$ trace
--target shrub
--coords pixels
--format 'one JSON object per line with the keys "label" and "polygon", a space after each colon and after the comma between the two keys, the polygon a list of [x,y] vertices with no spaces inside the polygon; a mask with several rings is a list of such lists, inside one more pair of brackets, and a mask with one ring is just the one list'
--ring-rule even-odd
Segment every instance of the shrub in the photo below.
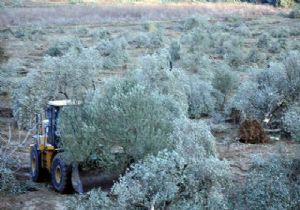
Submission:
{"label": "shrub", "polygon": [[[250,79],[250,80],[244,82],[239,88],[231,100],[230,104],[236,104],[232,106],[241,111],[245,114],[247,118],[256,119],[261,121],[268,117],[268,119],[271,115],[276,118],[276,114],[280,114],[279,109],[280,111],[282,107],[285,94],[287,96],[291,93],[288,93],[288,84],[282,65],[278,64],[271,64],[270,68],[266,70],[252,70],[254,71]],[[274,113],[274,111],[277,112],[279,113]]]}
{"label": "shrub", "polygon": [[6,193],[15,194],[21,193],[26,191],[29,186],[29,183],[23,181],[17,180],[15,173],[19,170],[22,165],[22,163],[19,158],[15,158],[16,156],[17,143],[25,142],[27,138],[17,141],[12,139],[12,132],[9,126],[8,134],[4,134],[0,131],[0,193],[2,192]]}
{"label": "shrub", "polygon": [[[123,176],[118,183],[113,186],[112,194],[117,196],[117,205],[124,209],[141,207],[146,208],[160,208],[167,207],[177,209],[199,209],[203,208],[207,205],[209,206],[214,205],[222,207],[226,207],[226,199],[218,186],[226,184],[226,166],[220,161],[214,158],[210,158],[203,160],[194,160],[194,163],[184,159],[177,152],[168,152],[166,153],[161,153],[156,157],[149,157],[141,163],[133,166],[132,169]],[[220,194],[218,203],[214,203],[214,195]],[[201,173],[196,169],[202,168]]]}
{"label": "shrub", "polygon": [[212,41],[210,37],[209,32],[204,28],[202,28],[198,27],[194,29],[188,34],[184,37],[183,38],[183,42],[187,44],[188,46],[188,52],[191,53],[202,53],[207,52],[207,51],[212,45]]}
{"label": "shrub", "polygon": [[208,125],[202,121],[195,122],[186,120],[187,121],[183,121],[179,120],[176,123],[176,127],[170,138],[171,138],[173,142],[176,146],[175,150],[180,154],[186,159],[191,161],[196,160],[200,160],[204,158],[217,157],[217,152],[214,138],[210,131],[210,129]]}
{"label": "shrub", "polygon": [[140,71],[135,75],[138,81],[141,81],[142,84],[151,90],[158,90],[160,94],[167,95],[175,99],[175,103],[180,107],[177,114],[178,116],[187,114],[188,108],[188,100],[187,95],[189,88],[187,82],[187,77],[183,71],[179,69],[172,69],[170,72],[169,60],[170,62],[170,56],[167,50],[163,49],[161,51],[150,56],[146,56],[141,59],[140,66]]}
{"label": "shrub", "polygon": [[145,48],[150,45],[149,42],[150,44],[150,40],[148,36],[144,34],[141,34],[137,36],[133,39],[135,40],[133,41],[136,47],[137,48],[141,48],[145,47]]}
{"label": "shrub", "polygon": [[215,108],[215,103],[216,103],[215,99],[213,95],[214,90],[213,86],[209,83],[199,80],[201,81],[191,81],[190,89],[188,100],[189,98],[189,107],[188,111],[190,119],[191,118],[199,118],[204,116],[208,116],[212,114]]}
{"label": "shrub", "polygon": [[[168,137],[173,129],[173,121],[176,117],[173,110],[178,109],[170,96],[161,94],[155,89],[149,89],[142,85],[135,78],[130,76],[123,79],[115,79],[108,82],[101,88],[89,96],[82,108],[76,107],[67,109],[61,114],[62,130],[62,143],[72,158],[79,162],[85,161],[89,159],[96,159],[99,167],[109,170],[122,172],[131,161],[136,161],[144,157],[149,154],[155,154],[159,151],[169,146]],[[121,147],[124,152],[119,160],[111,151],[114,146]]]}
{"label": "shrub", "polygon": [[149,44],[148,48],[153,49],[151,50],[155,49],[160,48],[164,46],[164,43],[165,39],[161,30],[157,30],[159,31],[149,33]]}
{"label": "shrub", "polygon": [[191,30],[198,27],[201,28],[208,26],[208,24],[209,24],[207,19],[202,17],[190,17],[185,20],[183,24],[183,28],[185,31],[190,30]]}
{"label": "shrub", "polygon": [[49,56],[56,57],[64,55],[70,50],[73,49],[78,49],[82,48],[82,44],[77,40],[73,40],[71,41],[59,41],[51,45],[50,46],[44,53],[44,56]]}
{"label": "shrub", "polygon": [[300,106],[296,104],[296,105],[291,106],[284,114],[283,117],[283,126],[284,130],[292,136],[292,138],[296,140],[296,141],[300,141]]}
{"label": "shrub", "polygon": [[267,49],[269,47],[270,43],[269,44],[270,38],[268,34],[263,34],[259,36],[257,44],[257,47],[261,49]]}
{"label": "shrub", "polygon": [[[14,117],[18,124],[19,128],[29,128],[33,126],[34,122],[34,117],[36,113],[43,113],[43,108],[46,104],[48,99],[48,94],[52,93],[44,90],[48,89],[47,88],[47,83],[40,73],[32,71],[26,77],[14,84],[14,90],[12,94],[13,106],[12,105]],[[37,80],[40,83],[36,83]]]}
{"label": "shrub", "polygon": [[243,40],[240,39],[240,37],[232,37],[229,41],[225,41],[223,45],[223,50],[225,59],[227,60],[230,66],[234,67],[238,67],[243,64],[244,60],[245,60],[244,55],[245,53],[243,52],[244,48]]}
{"label": "shrub", "polygon": [[6,52],[6,51],[3,46],[3,43],[0,43],[0,64],[4,63],[5,61],[6,63],[9,57]]}
{"label": "shrub", "polygon": [[283,50],[287,49],[287,44],[286,39],[285,39],[279,38],[281,39],[275,40],[271,42],[269,47],[268,50],[271,53],[279,53]]}
{"label": "shrub", "polygon": [[247,58],[246,59],[246,60],[250,65],[259,64],[265,61],[266,61],[266,55],[260,51],[260,50],[254,47],[254,48],[251,49]]}
{"label": "shrub", "polygon": [[142,33],[138,35],[134,38],[133,42],[137,48],[146,48],[152,51],[153,51],[164,46],[165,38],[162,31],[161,30],[157,30],[155,31],[146,33]]}
{"label": "shrub", "polygon": [[0,8],[11,7],[19,7],[24,6],[24,2],[25,4],[24,0],[12,0],[8,1],[4,1],[0,3]]}
{"label": "shrub", "polygon": [[13,105],[14,117],[18,122],[19,126],[27,128],[32,126],[33,120],[36,113],[43,113],[48,101],[52,99],[58,100],[61,99],[76,99],[81,100],[85,93],[89,90],[94,88],[96,82],[95,79],[96,70],[101,67],[101,60],[100,60],[96,50],[90,49],[83,49],[79,50],[73,50],[61,57],[44,57],[43,74],[37,70],[32,70],[26,77],[15,84],[13,94]]}
{"label": "shrub", "polygon": [[199,26],[200,25],[199,20],[195,17],[190,17],[192,18],[188,18],[187,21],[186,19],[183,26],[184,30],[190,30],[194,28]]}
{"label": "shrub", "polygon": [[111,39],[111,34],[108,30],[100,28],[101,29],[96,29],[96,31],[92,33],[92,37],[96,40],[99,41],[103,40],[107,40]]}
{"label": "shrub", "polygon": [[239,83],[239,80],[235,73],[228,69],[230,68],[225,66],[220,68],[215,71],[213,81],[212,79],[212,83],[213,87],[221,93],[223,99],[221,103],[220,101],[221,109],[222,110],[223,110],[225,105],[227,102],[228,98],[233,92],[237,87]]}
{"label": "shrub", "polygon": [[289,36],[289,31],[287,29],[283,28],[277,28],[279,29],[275,29],[271,31],[271,36],[275,38],[288,38]]}
{"label": "shrub", "polygon": [[121,68],[125,65],[128,60],[128,55],[126,50],[127,46],[127,41],[123,38],[119,38],[121,39],[110,40],[112,41],[105,40],[101,41],[97,48],[96,48],[99,52],[103,58],[103,67],[107,69],[114,69]]}
{"label": "shrub", "polygon": [[289,17],[291,18],[295,18],[299,19],[300,17],[300,7],[296,7],[298,8],[295,8],[290,12]]}
{"label": "shrub", "polygon": [[234,33],[235,32],[243,36],[249,37],[251,36],[251,32],[247,25],[244,23],[240,24],[237,28],[234,29]]}
{"label": "shrub", "polygon": [[14,177],[14,172],[7,168],[1,168],[0,171],[0,192],[7,192],[12,194],[16,194],[20,193],[25,191],[24,190],[22,187],[20,182],[16,180],[15,175]]}
{"label": "shrub", "polygon": [[[279,155],[276,155],[264,161],[261,156],[255,157],[251,168],[246,178],[246,184],[241,188],[240,183],[237,187],[235,195],[237,199],[233,198],[231,201],[236,204],[234,204],[233,209],[250,209],[248,210],[257,209],[298,209],[299,205],[300,185],[299,180],[290,179],[290,174],[292,174],[295,169],[294,163],[297,163],[297,161],[292,161],[287,157],[283,157]],[[298,161],[298,168],[299,166],[299,159]],[[299,179],[299,172],[298,177]]]}
{"label": "shrub", "polygon": [[156,23],[152,22],[147,22],[149,23],[144,23],[143,25],[143,29],[148,32],[156,32],[158,29],[158,25]]}
{"label": "shrub", "polygon": [[70,210],[77,209],[75,210],[95,209],[115,209],[116,207],[113,203],[108,194],[108,193],[103,191],[99,188],[100,189],[94,189],[90,191],[83,195],[76,195],[67,199],[65,203],[65,207]]}
{"label": "shrub", "polygon": [[180,43],[176,41],[172,41],[174,42],[171,42],[169,49],[169,52],[171,57],[171,61],[175,61],[180,59]]}
{"label": "shrub", "polygon": [[286,76],[289,88],[288,89],[287,93],[288,97],[292,98],[292,100],[295,100],[299,98],[300,94],[300,53],[296,51],[292,52],[291,51],[284,61],[285,71],[284,71]]}
{"label": "shrub", "polygon": [[198,74],[203,80],[207,79],[211,79],[213,76],[213,74],[211,70],[212,63],[208,56],[204,54],[200,53],[195,53],[193,54],[184,54],[182,59],[184,68],[189,71],[195,74]]}
{"label": "shrub", "polygon": [[40,40],[45,33],[42,28],[38,27],[18,27],[17,29],[13,31],[13,35],[17,38],[23,40],[21,41],[28,40],[33,41]]}
{"label": "shrub", "polygon": [[10,94],[11,93],[13,89],[13,84],[16,82],[17,78],[21,75],[17,75],[21,72],[22,67],[19,60],[11,59],[9,59],[8,62],[0,64],[0,89],[1,93],[8,94]]}
{"label": "shrub", "polygon": [[253,74],[251,79],[243,83],[239,88],[237,92],[231,101],[229,107],[233,107],[245,114],[247,118],[256,119],[261,121],[265,120],[266,126],[274,128],[282,128],[282,118],[287,105],[296,103],[299,99],[300,83],[299,65],[300,66],[298,52],[291,52],[284,61],[284,65],[278,64],[271,64],[269,69],[257,71]]}
{"label": "shrub", "polygon": [[281,100],[280,96],[274,89],[270,88],[259,88],[255,82],[249,81],[250,82],[246,82],[240,86],[237,92],[233,98],[231,99],[231,103],[233,103],[235,108],[242,111],[242,114],[245,114],[246,118],[259,119],[257,120],[263,121],[265,118],[267,113],[272,109],[275,104]]}
{"label": "shrub", "polygon": [[[106,207],[109,209],[129,209],[146,208],[163,209],[167,208],[174,209],[200,209],[217,207],[222,209],[226,208],[228,202],[226,197],[222,191],[222,187],[228,187],[230,178],[230,174],[226,163],[217,159],[214,154],[216,154],[213,136],[210,133],[207,126],[202,122],[198,123],[184,122],[180,121],[177,128],[171,138],[176,144],[173,151],[164,150],[160,152],[156,156],[150,155],[143,160],[131,166],[124,176],[120,178],[119,182],[115,183],[111,191],[108,195],[102,192],[96,190],[85,197],[87,206],[95,206],[101,209]],[[80,205],[78,198],[70,202],[71,209],[78,209],[77,203]],[[94,196],[96,192],[98,197],[101,202],[97,201]]]}

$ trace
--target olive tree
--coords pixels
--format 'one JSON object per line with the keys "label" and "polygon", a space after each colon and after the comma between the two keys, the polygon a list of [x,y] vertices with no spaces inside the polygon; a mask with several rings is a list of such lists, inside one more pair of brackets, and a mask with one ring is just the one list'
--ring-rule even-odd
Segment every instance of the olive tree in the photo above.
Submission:
{"label": "olive tree", "polygon": [[[177,113],[181,111],[172,97],[160,93],[154,89],[150,89],[144,86],[132,76],[129,74],[126,78],[120,79],[115,78],[109,81],[88,96],[81,107],[77,107],[69,108],[62,112],[61,123],[62,143],[73,159],[79,162],[84,162],[94,158],[100,168],[118,170],[124,170],[131,161],[135,162],[148,154],[155,154],[159,151],[170,146],[168,139],[173,130],[173,120],[177,118]],[[121,160],[112,152],[115,147],[121,148]]]}
{"label": "olive tree", "polygon": [[299,91],[300,65],[298,53],[292,51],[283,62],[283,64],[279,63],[271,63],[270,68],[263,70],[255,70],[248,81],[245,81],[238,89],[236,93],[232,98],[230,104],[234,107],[243,112],[247,117],[259,119],[260,121],[266,120],[271,123],[281,124],[281,118],[284,112],[285,108],[299,100]]}
{"label": "olive tree", "polygon": [[14,116],[21,127],[30,127],[33,121],[34,114],[43,112],[43,110],[49,100],[68,99],[81,99],[86,92],[91,89],[94,89],[97,81],[95,80],[98,68],[101,68],[101,61],[95,49],[75,49],[60,57],[53,57],[45,56],[42,70],[34,69],[24,78],[14,84],[13,99],[13,106]]}
{"label": "olive tree", "polygon": [[170,141],[174,143],[173,149],[165,150],[160,151],[157,155],[149,155],[137,163],[132,165],[122,177],[114,185],[109,193],[105,193],[96,189],[83,197],[72,198],[67,204],[68,209],[83,209],[89,206],[96,208],[121,209],[135,209],[139,208],[146,209],[226,209],[228,205],[227,197],[223,192],[222,188],[229,186],[230,175],[227,163],[216,158],[216,150],[213,137],[209,130],[208,126],[202,122],[190,122],[185,120],[181,120],[176,123],[176,128],[170,137]]}

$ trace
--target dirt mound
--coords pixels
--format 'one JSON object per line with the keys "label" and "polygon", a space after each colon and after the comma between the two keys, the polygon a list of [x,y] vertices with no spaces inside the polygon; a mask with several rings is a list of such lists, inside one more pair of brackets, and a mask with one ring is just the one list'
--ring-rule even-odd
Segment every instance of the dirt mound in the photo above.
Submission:
{"label": "dirt mound", "polygon": [[246,120],[241,123],[239,131],[240,142],[244,143],[257,144],[262,143],[266,143],[268,140],[268,138],[261,124],[256,120]]}

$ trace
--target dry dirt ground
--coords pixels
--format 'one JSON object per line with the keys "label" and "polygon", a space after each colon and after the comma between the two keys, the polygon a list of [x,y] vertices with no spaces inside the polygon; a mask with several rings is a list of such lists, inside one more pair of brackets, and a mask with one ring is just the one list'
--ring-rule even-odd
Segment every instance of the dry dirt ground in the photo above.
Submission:
{"label": "dry dirt ground", "polygon": [[[240,16],[252,29],[259,32],[278,27],[287,27],[291,29],[300,28],[299,20],[293,20],[285,17],[287,10],[276,10],[271,7],[262,6],[228,5],[220,5],[214,6],[210,4],[197,7],[189,5],[181,8],[177,5],[172,7],[168,6],[160,7],[156,5],[139,5],[133,8],[122,6],[106,6],[99,9],[76,6],[63,6],[56,8],[41,7],[35,8],[36,4],[31,4],[31,8],[7,9],[0,13],[0,24],[1,42],[10,58],[19,60],[22,66],[22,70],[16,79],[21,79],[29,72],[41,66],[43,53],[52,44],[60,40],[68,40],[72,34],[78,34],[80,39],[85,40],[87,44],[93,44],[90,34],[100,28],[105,28],[116,37],[123,34],[129,37],[144,30],[143,25],[152,18],[163,28],[168,38],[179,38],[181,23],[180,19],[193,15],[209,15],[221,21],[229,17]],[[227,129],[215,133],[219,158],[229,160],[237,179],[242,180],[249,167],[252,155],[258,155],[270,156],[277,153],[279,149],[283,150],[291,156],[295,156],[300,149],[300,145],[286,141],[274,141],[268,144],[256,145],[243,144],[233,140],[237,135],[237,126],[227,125]],[[71,195],[61,195],[53,191],[49,183],[38,183],[35,191],[31,191],[18,195],[0,194],[0,209],[63,209],[63,202]],[[29,179],[28,167],[29,163],[29,154],[27,148],[29,141],[21,145],[15,142],[20,148],[16,154],[16,158],[20,158],[24,164],[17,175],[22,179]],[[13,36],[13,31],[20,29],[37,30],[37,34],[25,39],[20,39]],[[0,109],[3,110],[12,107],[8,96],[0,96]],[[143,49],[128,48],[130,57],[138,57],[147,52]],[[125,71],[120,70],[112,72],[101,71],[99,77],[100,81],[114,74],[121,74]],[[5,130],[12,120],[2,115],[0,121],[0,129]],[[77,16],[86,14],[84,21]],[[292,39],[300,40],[299,36]],[[184,12],[178,16],[179,11]],[[131,65],[135,65],[135,59]],[[129,23],[126,18],[131,19]]]}

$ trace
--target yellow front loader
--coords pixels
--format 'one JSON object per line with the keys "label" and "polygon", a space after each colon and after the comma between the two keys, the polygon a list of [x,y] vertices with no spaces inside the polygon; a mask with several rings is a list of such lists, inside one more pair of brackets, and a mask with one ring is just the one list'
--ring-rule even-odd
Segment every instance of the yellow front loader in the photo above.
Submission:
{"label": "yellow front loader", "polygon": [[30,145],[30,169],[32,180],[38,182],[46,179],[50,175],[52,185],[55,190],[61,193],[71,192],[73,190],[79,193],[82,193],[94,187],[103,185],[105,187],[112,185],[113,181],[119,176],[107,175],[103,174],[101,171],[81,172],[78,167],[78,163],[74,162],[68,163],[63,159],[63,148],[61,148],[59,143],[60,137],[58,126],[59,113],[62,107],[69,106],[79,105],[79,103],[71,100],[62,100],[60,101],[49,101],[45,119],[43,120],[38,114],[36,118],[37,124],[37,132],[33,137],[34,143]]}

